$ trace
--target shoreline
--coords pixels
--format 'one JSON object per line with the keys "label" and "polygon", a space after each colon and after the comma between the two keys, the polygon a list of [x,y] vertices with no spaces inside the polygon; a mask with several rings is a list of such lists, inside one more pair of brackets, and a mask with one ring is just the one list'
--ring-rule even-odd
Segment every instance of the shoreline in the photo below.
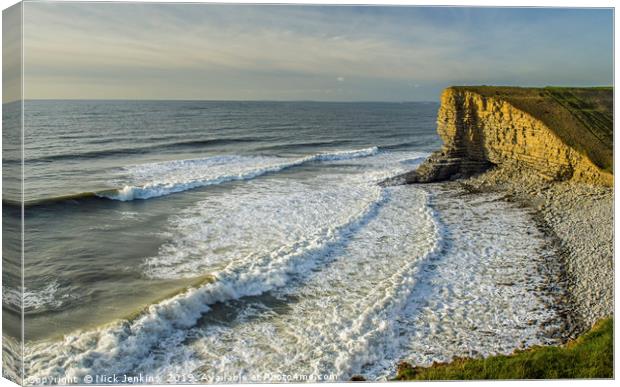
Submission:
{"label": "shoreline", "polygon": [[[434,363],[429,366],[418,366],[403,358],[398,364],[396,380],[433,380],[500,379],[612,377],[613,365],[607,364],[613,355],[612,348],[614,305],[613,206],[614,188],[580,182],[551,180],[515,164],[509,164],[494,167],[477,175],[428,184],[463,190],[467,195],[500,194],[497,200],[512,203],[527,209],[534,223],[544,236],[553,252],[552,257],[542,264],[541,270],[547,270],[549,280],[544,291],[553,300],[551,306],[562,319],[562,326],[551,328],[561,343],[519,349],[517,342],[513,354],[484,357],[458,357],[444,363]],[[583,355],[576,355],[580,351],[591,352],[604,365],[601,369],[582,361]],[[527,366],[527,372],[521,373],[515,371]],[[554,363],[552,368],[546,368],[546,362]]]}
{"label": "shoreline", "polygon": [[558,300],[558,305],[567,307],[566,319],[572,327],[569,333],[574,336],[589,329],[598,320],[613,314],[614,281],[613,256],[613,102],[612,89],[572,88],[534,88],[475,86],[454,86],[443,90],[437,122],[437,131],[444,145],[415,170],[388,180],[382,184],[431,183],[457,184],[471,192],[493,192],[503,195],[504,199],[531,209],[533,220],[553,246],[565,279],[556,283],[565,282],[567,298]]}
{"label": "shoreline", "polygon": [[470,192],[492,192],[504,194],[502,200],[519,204],[531,210],[534,221],[554,248],[560,265],[562,279],[560,284],[549,284],[553,287],[563,287],[566,292],[565,298],[559,298],[557,306],[565,317],[568,325],[565,334],[566,339],[573,339],[589,329],[599,320],[613,315],[614,310],[613,215],[613,188],[570,181],[553,181],[514,166],[500,166],[477,175],[447,183],[459,185]]}

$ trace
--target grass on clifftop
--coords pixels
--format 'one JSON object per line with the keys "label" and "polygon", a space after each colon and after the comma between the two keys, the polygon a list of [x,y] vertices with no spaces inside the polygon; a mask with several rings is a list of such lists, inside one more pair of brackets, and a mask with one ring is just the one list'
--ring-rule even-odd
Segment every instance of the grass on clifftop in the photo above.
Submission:
{"label": "grass on clifftop", "polygon": [[459,86],[453,88],[457,90],[467,90],[491,98],[497,98],[505,101],[535,118],[540,120],[560,137],[565,143],[588,157],[593,163],[606,172],[613,173],[613,87],[574,88],[562,87],[529,88],[485,86]]}
{"label": "grass on clifftop", "polygon": [[507,356],[502,355],[489,357],[484,359],[469,359],[459,358],[450,363],[434,364],[429,367],[414,367],[404,362],[400,364],[396,380],[468,380],[491,379],[553,379],[576,378],[613,378],[613,318],[608,318],[600,321],[588,332],[564,346],[558,347],[535,347],[527,350],[519,351]]}

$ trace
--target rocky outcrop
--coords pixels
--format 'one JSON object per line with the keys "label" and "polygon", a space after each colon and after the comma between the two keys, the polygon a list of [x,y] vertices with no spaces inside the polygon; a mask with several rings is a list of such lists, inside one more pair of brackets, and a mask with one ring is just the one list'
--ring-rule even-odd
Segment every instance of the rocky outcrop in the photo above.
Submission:
{"label": "rocky outcrop", "polygon": [[[494,165],[511,166],[515,168],[530,170],[548,179],[557,181],[570,180],[609,186],[613,185],[613,175],[594,163],[586,152],[568,144],[562,136],[562,128],[551,128],[548,122],[565,122],[569,125],[578,125],[568,119],[554,121],[539,119],[523,109],[517,107],[506,98],[478,92],[475,88],[447,88],[443,93],[437,121],[437,130],[444,143],[442,150],[434,153],[428,160],[415,171],[399,176],[396,180],[408,183],[423,183],[460,178],[481,172]],[[540,114],[573,116],[570,111],[551,100],[552,107]],[[518,89],[521,94],[523,90],[546,90],[544,89]],[[541,91],[536,97],[544,96]]]}

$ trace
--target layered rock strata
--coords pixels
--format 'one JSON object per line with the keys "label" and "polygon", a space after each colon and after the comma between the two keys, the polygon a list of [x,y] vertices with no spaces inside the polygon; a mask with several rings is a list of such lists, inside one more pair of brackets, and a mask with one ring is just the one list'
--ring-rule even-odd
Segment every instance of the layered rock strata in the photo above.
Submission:
{"label": "layered rock strata", "polygon": [[[510,165],[516,168],[530,170],[552,181],[561,181],[570,180],[608,186],[613,186],[613,175],[594,164],[586,154],[567,144],[558,134],[557,128],[551,128],[541,120],[518,108],[500,97],[488,96],[466,88],[448,88],[442,94],[437,123],[437,130],[444,143],[442,150],[433,154],[428,160],[415,171],[400,176],[384,183],[389,184],[397,182],[414,183],[424,183],[455,179],[479,173],[494,165]],[[571,113],[565,109],[561,113],[566,115]],[[557,110],[563,109],[559,104]]]}

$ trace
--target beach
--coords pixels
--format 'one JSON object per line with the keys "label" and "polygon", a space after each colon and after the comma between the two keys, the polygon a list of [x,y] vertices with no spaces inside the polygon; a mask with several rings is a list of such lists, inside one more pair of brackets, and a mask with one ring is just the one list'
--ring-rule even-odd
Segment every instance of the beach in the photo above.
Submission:
{"label": "beach", "polygon": [[497,169],[465,180],[460,183],[468,188],[484,192],[498,192],[503,194],[503,200],[515,202],[533,209],[535,213],[534,219],[554,245],[565,273],[565,286],[572,308],[568,308],[571,336],[589,329],[599,319],[613,314],[613,294],[614,272],[613,249],[613,188],[572,182],[552,182],[540,176],[510,168]]}
{"label": "beach", "polygon": [[[418,186],[440,187],[463,190],[472,202],[480,196],[494,195],[498,202],[509,203],[526,211],[529,219],[543,236],[549,254],[538,254],[529,259],[545,258],[537,264],[546,279],[535,289],[547,295],[546,304],[558,314],[561,324],[554,326],[542,324],[565,345],[548,350],[537,348],[505,357],[492,356],[482,360],[463,359],[426,368],[404,362],[399,371],[398,379],[435,379],[516,378],[611,377],[613,306],[613,143],[612,112],[613,100],[611,88],[570,88],[468,87],[448,87],[442,94],[442,104],[438,113],[438,131],[443,141],[443,147],[431,155],[416,170],[385,180],[384,185],[412,184]],[[575,354],[596,347],[592,354],[599,359],[595,364],[578,361],[583,355]],[[595,344],[591,341],[594,336],[603,338]],[[546,364],[552,361],[556,366],[549,368]]]}

